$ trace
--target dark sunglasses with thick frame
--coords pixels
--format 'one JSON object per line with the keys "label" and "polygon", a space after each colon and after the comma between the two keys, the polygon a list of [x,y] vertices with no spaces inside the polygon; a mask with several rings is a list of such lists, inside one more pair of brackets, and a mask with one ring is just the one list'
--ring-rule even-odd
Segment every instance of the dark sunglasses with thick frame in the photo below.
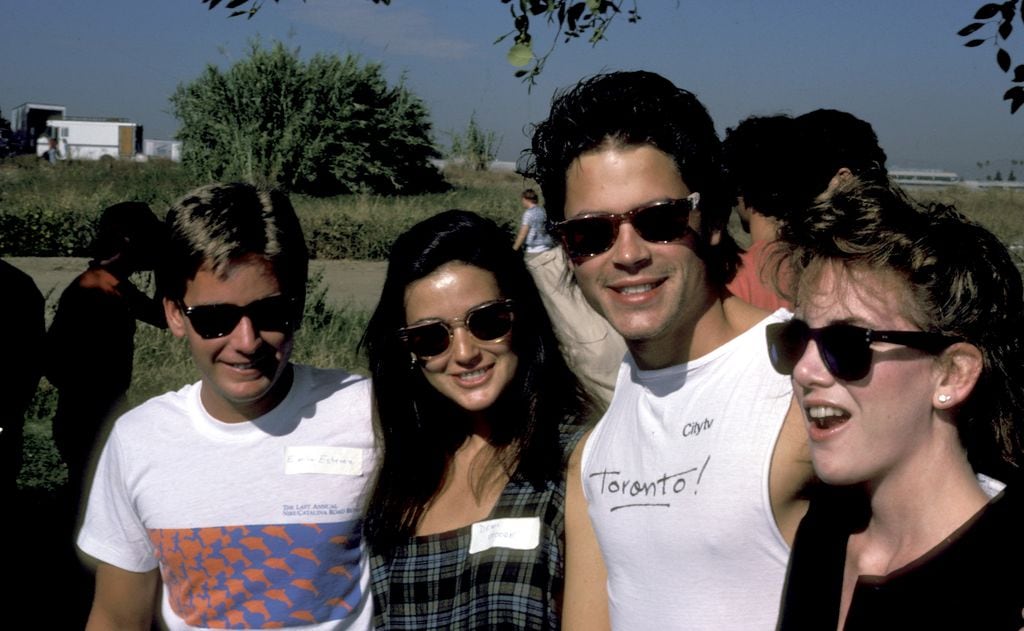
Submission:
{"label": "dark sunglasses with thick frame", "polygon": [[575,261],[595,256],[607,251],[615,244],[622,223],[629,222],[641,238],[651,243],[666,243],[682,239],[690,231],[689,214],[698,207],[700,196],[697,191],[684,198],[670,199],[620,213],[587,213],[553,224],[553,231],[560,239],[569,257]]}
{"label": "dark sunglasses with thick frame", "polygon": [[511,333],[514,319],[514,302],[510,299],[501,299],[483,303],[471,308],[460,318],[453,318],[449,320],[431,319],[400,328],[397,333],[409,351],[419,358],[424,360],[444,354],[449,349],[454,338],[454,331],[457,326],[464,326],[473,337],[481,342],[494,343],[500,341]]}
{"label": "dark sunglasses with thick frame", "polygon": [[193,329],[202,339],[215,339],[228,335],[237,327],[243,316],[248,317],[257,331],[291,332],[298,328],[301,318],[298,308],[298,301],[294,296],[276,295],[254,301],[244,306],[226,303],[188,306],[182,302],[178,303],[183,313],[190,321]]}
{"label": "dark sunglasses with thick frame", "polygon": [[878,331],[842,323],[834,324],[819,328],[811,328],[806,322],[794,318],[787,322],[770,324],[765,328],[770,360],[774,369],[782,375],[792,375],[796,365],[805,352],[810,341],[814,339],[820,357],[829,372],[838,379],[845,381],[857,381],[867,376],[871,369],[873,357],[873,351],[870,345],[874,342],[885,342],[917,349],[932,354],[937,354],[962,339],[935,333],[916,331]]}

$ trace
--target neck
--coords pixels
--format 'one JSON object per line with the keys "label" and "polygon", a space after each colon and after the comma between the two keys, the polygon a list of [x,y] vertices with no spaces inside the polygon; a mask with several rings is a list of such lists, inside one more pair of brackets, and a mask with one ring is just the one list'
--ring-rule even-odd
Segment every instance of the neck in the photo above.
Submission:
{"label": "neck", "polygon": [[779,223],[776,219],[762,215],[753,209],[750,216],[749,224],[751,239],[753,242],[762,241],[773,241],[778,237]]}
{"label": "neck", "polygon": [[738,336],[763,317],[763,313],[736,308],[740,303],[735,298],[723,301],[717,290],[712,289],[706,298],[705,304],[691,321],[677,323],[663,335],[642,340],[626,340],[627,346],[638,367],[643,370],[654,370],[683,364],[708,354]]}
{"label": "neck", "polygon": [[940,453],[921,453],[909,460],[900,470],[890,472],[880,483],[868,485],[871,516],[862,537],[865,547],[874,551],[875,558],[888,560],[885,568],[875,569],[881,575],[916,559],[943,541],[981,509],[988,500],[957,441],[955,450],[938,450]]}

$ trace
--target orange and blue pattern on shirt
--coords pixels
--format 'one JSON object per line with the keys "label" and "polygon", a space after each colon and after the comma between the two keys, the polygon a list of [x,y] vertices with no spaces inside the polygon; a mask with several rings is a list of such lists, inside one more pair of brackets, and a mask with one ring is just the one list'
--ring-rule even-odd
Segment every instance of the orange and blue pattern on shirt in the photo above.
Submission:
{"label": "orange and blue pattern on shirt", "polygon": [[361,564],[358,522],[300,524],[171,529],[153,529],[149,531],[173,611],[190,626],[232,629],[289,627],[343,619],[358,605],[362,597],[360,586]]}

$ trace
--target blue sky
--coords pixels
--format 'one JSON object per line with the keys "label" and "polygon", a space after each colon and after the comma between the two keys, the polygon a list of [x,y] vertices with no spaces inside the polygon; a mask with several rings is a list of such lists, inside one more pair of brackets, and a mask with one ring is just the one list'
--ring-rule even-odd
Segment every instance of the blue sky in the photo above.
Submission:
{"label": "blue sky", "polygon": [[[994,47],[964,48],[956,31],[969,22],[980,1],[927,0],[707,1],[639,0],[642,20],[634,26],[621,19],[595,49],[582,40],[559,46],[532,92],[514,76],[504,57],[508,44],[492,45],[511,26],[507,10],[498,0],[392,0],[391,6],[376,6],[368,0],[269,0],[255,19],[228,18],[225,9],[210,11],[197,0],[35,0],[31,2],[0,0],[3,34],[0,38],[0,106],[8,118],[13,107],[27,101],[64,104],[72,116],[122,116],[143,124],[147,138],[173,137],[178,122],[169,114],[168,98],[178,84],[195,78],[208,63],[223,66],[244,57],[249,39],[280,40],[308,55],[315,52],[352,53],[382,64],[392,81],[401,77],[429,106],[438,142],[447,145],[449,131],[464,128],[470,116],[501,137],[500,158],[512,161],[528,143],[528,126],[545,117],[553,91],[601,70],[646,69],[658,72],[697,94],[710,111],[720,132],[751,114],[800,113],[820,107],[842,108],[873,123],[892,167],[951,169],[971,178],[979,175],[975,162],[987,160],[1007,171],[1010,159],[1024,160],[1024,110],[1013,116],[1001,96],[1011,83],[994,63]],[[1010,40],[1016,63],[1024,63],[1024,24]],[[555,32],[538,28],[534,38],[537,48],[554,39]]]}

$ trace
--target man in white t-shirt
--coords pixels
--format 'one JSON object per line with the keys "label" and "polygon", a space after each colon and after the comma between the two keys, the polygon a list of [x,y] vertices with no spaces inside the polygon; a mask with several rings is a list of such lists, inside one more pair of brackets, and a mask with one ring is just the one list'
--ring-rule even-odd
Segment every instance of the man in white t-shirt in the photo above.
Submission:
{"label": "man in white t-shirt", "polygon": [[670,629],[774,629],[792,536],[807,506],[801,493],[811,474],[801,411],[792,403],[790,381],[773,373],[764,344],[764,326],[790,316],[785,310],[771,315],[730,296],[724,287],[736,269],[739,250],[725,229],[733,198],[722,169],[720,143],[709,115],[694,95],[650,72],[617,72],[590,77],[555,97],[549,117],[535,128],[528,175],[538,181],[577,282],[587,300],[625,339],[628,350],[608,411],[570,460],[566,515],[567,535],[565,628]]}
{"label": "man in white t-shirt", "polygon": [[201,380],[178,391],[155,397],[120,417],[101,455],[77,545],[98,562],[96,592],[87,630],[150,629],[159,597],[163,623],[170,629],[246,628],[369,629],[372,619],[367,558],[359,531],[365,497],[375,462],[368,381],[346,373],[291,364],[293,337],[303,314],[308,256],[301,228],[287,197],[242,183],[202,187],[185,196],[167,215],[171,243],[157,272],[169,329],[186,340]]}

